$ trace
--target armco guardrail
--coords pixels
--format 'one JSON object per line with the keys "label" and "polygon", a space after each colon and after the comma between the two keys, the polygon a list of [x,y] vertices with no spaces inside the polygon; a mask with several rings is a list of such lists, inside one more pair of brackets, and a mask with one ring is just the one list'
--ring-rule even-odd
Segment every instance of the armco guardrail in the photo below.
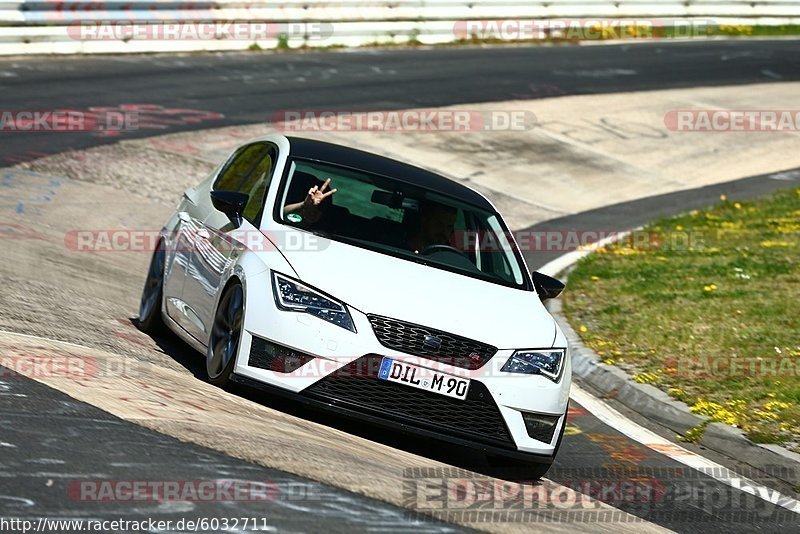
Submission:
{"label": "armco guardrail", "polygon": [[[503,39],[562,36],[559,24],[574,22],[603,24],[611,20],[639,27],[661,24],[679,26],[678,35],[690,36],[694,27],[706,24],[753,25],[800,24],[800,2],[793,0],[545,0],[537,2],[517,0],[454,0],[320,1],[286,0],[277,2],[236,0],[102,0],[96,1],[0,0],[0,54],[51,53],[102,53],[244,49],[255,45],[262,48],[309,46],[356,46],[374,43],[401,43],[412,40],[427,44],[449,42],[476,34]],[[537,33],[523,21],[538,21],[547,31]],[[511,26],[497,26],[501,21],[511,21]],[[469,25],[465,21],[484,21]]]}

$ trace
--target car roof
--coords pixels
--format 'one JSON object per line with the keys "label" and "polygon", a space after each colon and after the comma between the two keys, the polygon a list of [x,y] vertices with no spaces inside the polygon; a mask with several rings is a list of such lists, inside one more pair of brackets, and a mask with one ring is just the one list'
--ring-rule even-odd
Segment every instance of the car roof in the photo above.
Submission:
{"label": "car roof", "polygon": [[294,157],[319,161],[344,166],[374,174],[385,176],[417,186],[432,190],[495,213],[496,209],[485,197],[476,191],[457,182],[430,171],[380,155],[337,144],[306,138],[287,136],[290,146],[290,155]]}

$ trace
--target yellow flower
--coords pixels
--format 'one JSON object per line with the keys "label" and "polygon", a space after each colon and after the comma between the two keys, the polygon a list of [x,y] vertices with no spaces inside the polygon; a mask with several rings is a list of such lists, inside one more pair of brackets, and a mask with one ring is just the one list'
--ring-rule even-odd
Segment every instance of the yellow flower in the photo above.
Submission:
{"label": "yellow flower", "polygon": [[783,234],[792,234],[800,232],[800,223],[783,223],[785,224],[780,224],[776,227],[776,231]]}
{"label": "yellow flower", "polygon": [[717,287],[714,283],[704,286],[704,291],[709,292],[715,291],[717,288]]}
{"label": "yellow flower", "polygon": [[714,421],[725,423],[731,425],[737,425],[744,416],[743,411],[745,407],[744,401],[739,400],[727,402],[724,407],[716,403],[700,400],[689,409],[694,413],[708,416]]}
{"label": "yellow flower", "polygon": [[631,377],[638,383],[651,384],[659,382],[660,378],[656,374],[652,373],[645,372],[643,373],[635,374]]}
{"label": "yellow flower", "polygon": [[636,250],[632,248],[615,248],[612,252],[616,255],[623,255],[621,256],[633,255],[638,254]]}
{"label": "yellow flower", "polygon": [[683,226],[679,225],[676,225],[675,230],[681,232],[679,231],[683,231]]}
{"label": "yellow flower", "polygon": [[701,439],[705,430],[705,425],[701,424],[696,427],[692,428],[687,431],[685,435],[676,435],[678,440],[683,442],[696,443]]}
{"label": "yellow flower", "polygon": [[772,412],[788,409],[791,405],[789,403],[780,401],[769,401],[764,406],[765,410]]}
{"label": "yellow flower", "polygon": [[725,201],[727,200],[727,196],[725,194],[721,194],[719,198],[720,198],[720,200],[724,202]]}
{"label": "yellow flower", "polygon": [[591,275],[591,280],[594,281],[598,281],[600,278],[597,276],[593,275],[592,277]]}
{"label": "yellow flower", "polygon": [[588,329],[585,325],[581,325],[579,328],[579,331],[583,333],[587,332],[588,330]]}
{"label": "yellow flower", "polygon": [[735,210],[736,209],[741,209],[742,205],[738,202],[734,203]]}
{"label": "yellow flower", "polygon": [[760,419],[767,421],[773,421],[778,419],[778,415],[774,413],[760,410],[756,410],[755,415]]}

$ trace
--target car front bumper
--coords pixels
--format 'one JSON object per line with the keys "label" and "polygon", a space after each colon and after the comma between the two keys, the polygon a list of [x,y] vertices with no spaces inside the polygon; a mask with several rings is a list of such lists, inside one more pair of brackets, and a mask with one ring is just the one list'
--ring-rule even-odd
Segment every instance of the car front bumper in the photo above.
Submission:
{"label": "car front bumper", "polygon": [[[566,355],[561,379],[557,383],[539,375],[521,375],[499,371],[514,350],[500,350],[482,367],[471,371],[390,349],[380,343],[366,314],[349,307],[357,332],[354,333],[307,314],[279,310],[271,298],[272,290],[268,276],[255,276],[247,281],[247,300],[244,329],[234,373],[240,382],[292,396],[298,400],[335,409],[341,413],[417,434],[442,439],[491,452],[507,454],[517,452],[534,461],[547,462],[552,460],[565,424],[571,373],[570,358]],[[384,356],[458,376],[468,376],[471,381],[467,399],[461,400],[377,379],[377,369]],[[552,417],[554,421],[552,432],[531,436],[523,418],[524,412]],[[259,355],[265,344],[276,346],[291,359],[291,364],[271,365]],[[555,343],[564,339],[559,330]]]}

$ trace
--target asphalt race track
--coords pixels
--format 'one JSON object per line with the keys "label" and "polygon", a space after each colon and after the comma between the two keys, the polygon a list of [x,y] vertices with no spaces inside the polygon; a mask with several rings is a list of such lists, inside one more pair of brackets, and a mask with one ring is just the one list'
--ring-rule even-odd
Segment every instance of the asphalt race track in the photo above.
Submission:
{"label": "asphalt race track", "polygon": [[[67,519],[71,518],[138,519],[145,517],[176,521],[189,517],[259,518],[256,530],[311,532],[323,521],[328,532],[342,533],[384,529],[400,532],[452,532],[463,529],[424,518],[414,518],[405,510],[345,491],[231,458],[221,453],[178,441],[121,420],[85,403],[81,403],[32,380],[17,377],[3,381],[1,417],[4,443],[30,443],[25,449],[4,447],[0,481],[0,509],[4,517]],[[85,480],[117,479],[156,480],[238,480],[263,481],[264,499],[223,501],[200,503],[142,503],[134,507],[128,502],[81,502],[80,489],[66,482],[80,477]],[[65,513],[65,509],[83,508],[81,515]],[[35,506],[35,514],[28,511]]]}
{"label": "asphalt race track", "polygon": [[[154,105],[169,109],[196,110],[196,114],[183,121],[167,116],[125,136],[140,137],[185,130],[268,121],[274,112],[285,110],[388,110],[570,95],[796,80],[800,79],[800,41],[762,41],[758,40],[687,43],[644,43],[618,46],[461,48],[424,50],[369,50],[275,54],[241,53],[179,56],[52,59],[0,59],[0,110],[118,108],[125,105]],[[66,150],[116,141],[120,138],[81,134],[36,133],[0,133],[0,160],[11,164]]]}
{"label": "asphalt race track", "polygon": [[[72,149],[173,132],[268,121],[274,112],[287,109],[399,109],[570,95],[800,80],[800,41],[743,40],[696,43],[653,43],[636,45],[378,50],[284,54],[225,54],[143,57],[0,59],[0,110],[119,108],[128,104],[158,109],[194,110],[190,120],[170,120],[168,113],[139,130],[112,137],[85,133],[0,133],[0,157],[5,166]],[[28,379],[0,380],[0,443],[30,441],[25,450],[5,448],[0,463],[0,516],[69,516],[74,504],[64,486],[68,477],[125,479],[138,478],[202,479],[221,476],[275,482],[284,492],[317,496],[300,504],[280,500],[270,503],[198,503],[190,510],[168,507],[136,510],[99,506],[87,512],[93,517],[118,517],[125,514],[159,517],[186,516],[234,516],[269,515],[271,527],[289,531],[311,531],[323,521],[331,532],[378,530],[447,532],[462,529],[416,516],[404,510],[328,486],[261,467],[145,430]],[[608,504],[642,519],[679,532],[798,532],[798,514],[740,493],[704,474],[688,473],[683,465],[624,436],[573,401],[569,418],[572,429],[548,478],[566,485],[577,479],[602,479],[620,468],[644,474],[661,486],[675,488],[677,479],[691,482],[692,498],[672,493],[660,503],[610,498]],[[724,192],[731,198],[750,198],[792,184],[785,181],[756,177],[691,191],[644,199],[540,223],[532,229],[632,228],[658,216],[707,205]],[[238,389],[237,394],[279,410],[459,467],[500,476],[466,451],[442,450],[434,444],[332,418],[250,390]],[[765,473],[755,474],[734,460],[704,452],[718,462],[768,484],[775,483]],[[195,364],[185,363],[180,344],[167,341],[167,353],[197,374]],[[553,256],[542,254],[527,258],[533,267],[542,265]],[[728,504],[715,507],[710,499],[725,496]],[[36,514],[25,512],[29,501],[36,504]],[[670,439],[675,434],[650,428]]]}

